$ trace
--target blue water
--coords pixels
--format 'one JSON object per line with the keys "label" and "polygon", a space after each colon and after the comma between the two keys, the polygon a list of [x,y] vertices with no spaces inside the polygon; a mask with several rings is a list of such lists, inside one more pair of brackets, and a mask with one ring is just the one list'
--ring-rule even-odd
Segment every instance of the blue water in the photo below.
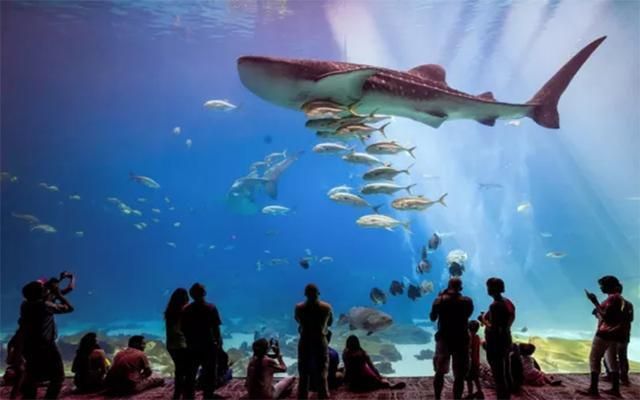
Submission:
{"label": "blue water", "polygon": [[[61,326],[159,320],[170,290],[202,281],[224,318],[290,318],[305,284],[315,281],[338,315],[355,305],[370,305],[369,292],[375,286],[387,291],[391,280],[433,281],[439,291],[447,280],[446,253],[461,248],[469,254],[464,276],[465,292],[474,298],[477,312],[489,305],[483,284],[490,275],[503,277],[519,312],[515,326],[560,332],[593,331],[594,322],[582,288],[597,291],[597,279],[606,273],[619,276],[632,303],[640,301],[640,99],[639,2],[479,2],[251,1],[184,2],[2,2],[1,169],[18,177],[18,182],[1,182],[1,331],[15,328],[23,283],[69,269],[78,275],[77,289],[70,297],[77,311],[58,320]],[[354,221],[367,211],[331,203],[325,192],[341,183],[360,187],[362,168],[311,152],[316,136],[304,127],[304,114],[266,103],[243,87],[237,75],[236,58],[250,54],[349,61],[405,70],[424,63],[440,63],[446,68],[448,85],[472,94],[492,90],[497,99],[516,102],[528,100],[558,68],[587,43],[604,34],[609,37],[585,64],[560,100],[561,130],[547,130],[526,119],[517,128],[500,121],[492,128],[469,121],[451,121],[436,130],[416,122],[396,118],[387,130],[400,143],[418,145],[416,166],[401,182],[417,184],[416,192],[435,199],[446,191],[448,208],[437,205],[422,213],[405,214],[382,208],[402,221],[410,219],[412,234],[358,228]],[[231,183],[248,173],[249,165],[270,153],[306,151],[281,177],[277,202],[260,202],[260,207],[274,203],[294,209],[287,217],[234,214],[225,204]],[[414,302],[405,297],[391,297],[380,309],[391,314],[398,324],[426,318],[435,292]],[[453,232],[431,256],[433,271],[421,276],[415,273],[420,248],[434,231]],[[12,212],[32,214],[58,230],[55,234],[32,233],[26,223],[11,216]],[[306,271],[297,264],[307,248],[316,256],[332,256],[334,263],[314,264]],[[228,99],[240,108],[227,112],[208,110],[201,105],[208,99]],[[154,191],[128,179],[130,171],[154,178],[162,187]],[[106,198],[116,197],[143,213],[142,217],[121,214]],[[255,267],[276,257],[288,258],[290,265]],[[403,169],[414,161],[406,155],[388,158]],[[41,181],[59,186],[61,192],[49,192],[38,186]],[[478,183],[499,183],[503,189],[478,190]],[[551,250],[568,254],[561,260],[545,257]],[[528,213],[517,213],[517,206],[528,201],[532,206]],[[133,226],[142,221],[149,225],[142,231]],[[171,134],[176,125],[182,127],[180,136]]]}

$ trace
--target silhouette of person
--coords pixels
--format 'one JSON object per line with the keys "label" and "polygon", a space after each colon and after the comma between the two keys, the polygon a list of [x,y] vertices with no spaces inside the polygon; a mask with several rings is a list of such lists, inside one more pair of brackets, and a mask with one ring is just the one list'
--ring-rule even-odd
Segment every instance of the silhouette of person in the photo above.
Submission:
{"label": "silhouette of person", "polygon": [[460,278],[454,277],[449,280],[447,289],[440,293],[433,302],[430,317],[432,322],[438,321],[438,330],[435,335],[436,345],[435,355],[433,360],[435,373],[434,382],[435,399],[440,399],[444,383],[444,376],[449,372],[449,364],[452,363],[454,376],[453,395],[454,399],[461,399],[464,389],[464,382],[468,367],[469,355],[469,342],[468,319],[472,315],[474,307],[471,298],[461,295],[462,287],[462,282]]}
{"label": "silhouette of person", "polygon": [[[622,336],[623,340],[618,347],[618,352],[620,379],[621,384],[626,386],[630,384],[628,372],[629,372],[628,347],[631,335],[631,327],[634,317],[634,311],[633,304],[626,299],[624,299],[625,304],[623,309],[625,318],[623,324],[623,330],[624,334]],[[607,364],[606,357],[604,359],[604,364],[607,374],[606,378],[611,382],[611,370]],[[620,284],[620,295],[623,291],[623,287]]]}
{"label": "silhouette of person", "polygon": [[393,385],[386,379],[382,376],[374,365],[366,351],[362,348],[359,340],[357,336],[351,334],[347,339],[343,355],[343,359],[345,367],[345,382],[350,391],[359,392],[367,392],[383,388],[402,389],[407,385],[403,382],[399,382]]}
{"label": "silhouette of person", "polygon": [[81,337],[72,366],[72,372],[74,372],[74,383],[78,391],[87,393],[97,391],[103,388],[105,376],[111,364],[103,350],[99,346],[96,333],[90,332]]}
{"label": "silhouette of person", "polygon": [[183,309],[181,328],[185,337],[190,360],[190,368],[186,382],[185,397],[191,399],[195,397],[195,386],[198,369],[202,366],[201,377],[204,399],[219,398],[215,393],[217,375],[217,355],[223,344],[220,328],[222,323],[216,305],[206,302],[206,288],[201,283],[194,283],[188,292],[194,301]]}
{"label": "silhouette of person", "polygon": [[[481,340],[478,334],[480,323],[474,320],[468,321],[469,333],[469,358],[470,362],[469,369],[466,376],[468,391],[467,398],[484,399],[484,394],[482,390],[480,379],[480,356]],[[478,391],[474,393],[473,389],[474,383]]]}
{"label": "silhouette of person", "polygon": [[71,313],[74,309],[67,299],[58,292],[51,296],[47,295],[44,284],[40,281],[33,281],[23,287],[22,292],[25,299],[21,306],[19,324],[19,328],[23,341],[23,355],[26,361],[25,378],[22,388],[23,398],[35,399],[37,394],[37,384],[40,379],[47,379],[49,383],[45,397],[50,399],[58,397],[64,380],[64,372],[62,359],[58,348],[55,342],[57,338],[57,329],[54,314]]}
{"label": "silhouette of person", "polygon": [[[283,360],[277,341],[272,339],[271,346],[265,338],[260,338],[253,343],[252,347],[254,354],[248,365],[245,386],[248,392],[248,398],[253,399],[276,399],[285,398],[291,390],[296,377],[287,377],[283,379],[274,386],[273,381],[274,373],[281,373],[287,371],[287,367]],[[269,355],[268,353],[270,346],[274,355]]]}
{"label": "silhouette of person", "polygon": [[[72,291],[75,287],[75,274],[65,271],[64,271],[57,277],[53,277],[46,281],[44,285],[45,287],[45,295],[49,301],[55,301],[55,298],[60,295],[65,296]],[[64,281],[65,279],[69,279],[68,283],[66,288],[60,289],[60,283]]]}
{"label": "silhouette of person", "polygon": [[163,385],[165,381],[161,378],[152,376],[152,372],[148,358],[144,352],[146,345],[145,338],[139,335],[131,336],[128,342],[128,347],[118,352],[114,358],[113,364],[108,372],[105,380],[105,384],[109,393],[120,395],[127,395],[139,393]]}
{"label": "silhouette of person", "polygon": [[166,308],[164,313],[166,337],[166,346],[174,364],[174,388],[173,399],[179,399],[187,394],[185,391],[185,387],[190,371],[190,358],[188,352],[186,339],[181,329],[183,310],[189,302],[189,296],[187,290],[183,288],[178,288],[172,294]]}
{"label": "silhouette of person", "polygon": [[493,276],[486,281],[488,295],[494,300],[486,313],[481,313],[479,320],[485,327],[485,336],[487,361],[489,362],[496,387],[496,392],[498,399],[510,399],[510,387],[508,378],[509,370],[509,353],[512,345],[511,326],[515,319],[515,306],[510,300],[502,296],[505,290],[505,286],[503,280]]}
{"label": "silhouette of person", "polygon": [[3,377],[3,381],[5,385],[12,385],[10,396],[11,399],[15,399],[19,394],[23,384],[25,375],[25,360],[23,354],[23,341],[21,332],[18,329],[7,344],[6,368]]}
{"label": "silhouette of person", "polygon": [[327,379],[328,367],[328,343],[327,339],[328,329],[333,322],[332,307],[327,303],[319,300],[320,292],[316,285],[310,283],[305,288],[306,301],[297,304],[294,311],[295,319],[299,323],[298,364],[299,379],[298,394],[298,399],[307,399],[310,381],[314,380],[318,382],[318,398],[328,398],[329,392]]}
{"label": "silhouette of person", "polygon": [[621,294],[622,286],[616,277],[607,274],[598,280],[601,291],[608,296],[603,302],[599,303],[596,295],[585,290],[586,296],[595,307],[593,313],[598,319],[597,331],[593,339],[589,358],[591,373],[591,382],[589,388],[585,391],[577,391],[581,394],[592,396],[600,396],[598,387],[603,357],[606,357],[606,361],[611,373],[612,388],[604,392],[614,396],[620,397],[620,382],[618,353],[620,348],[627,341],[629,313],[625,308],[626,302]]}

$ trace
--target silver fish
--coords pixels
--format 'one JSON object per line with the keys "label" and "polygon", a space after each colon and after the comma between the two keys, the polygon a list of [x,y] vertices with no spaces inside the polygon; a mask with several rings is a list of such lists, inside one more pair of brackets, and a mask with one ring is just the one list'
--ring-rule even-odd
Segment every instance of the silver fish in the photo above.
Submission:
{"label": "silver fish", "polygon": [[356,194],[345,192],[338,192],[329,196],[331,200],[335,201],[337,203],[349,205],[357,207],[367,207],[372,208],[375,213],[378,213],[379,208],[383,206],[381,205],[373,206],[364,199]]}
{"label": "silver fish", "polygon": [[389,166],[376,167],[364,173],[363,180],[392,180],[399,174],[403,173],[409,175],[409,170],[413,167],[413,163],[412,165],[403,170],[398,170]]}
{"label": "silver fish", "polygon": [[409,222],[402,222],[388,216],[379,214],[371,214],[360,217],[356,222],[359,226],[366,228],[383,228],[390,231],[394,228],[398,226],[402,226],[406,231],[410,232],[409,226]]}
{"label": "silver fish", "polygon": [[366,147],[366,152],[370,154],[377,154],[390,155],[399,153],[403,151],[409,153],[410,156],[415,159],[413,152],[417,147],[406,148],[397,144],[395,141],[390,141],[386,142],[380,142],[372,144]]}
{"label": "silver fish", "polygon": [[398,191],[402,190],[406,190],[411,195],[411,188],[417,185],[413,184],[406,186],[400,186],[393,183],[387,182],[375,182],[364,185],[361,189],[361,193],[365,195],[378,194],[393,194]]}
{"label": "silver fish", "polygon": [[428,208],[437,203],[439,203],[446,207],[444,200],[448,193],[444,193],[438,200],[431,200],[423,196],[419,196],[399,198],[392,201],[392,207],[398,210],[408,210],[419,211],[424,210]]}
{"label": "silver fish", "polygon": [[342,159],[348,162],[357,164],[372,165],[388,165],[383,162],[375,157],[366,153],[355,152],[351,152],[342,156]]}

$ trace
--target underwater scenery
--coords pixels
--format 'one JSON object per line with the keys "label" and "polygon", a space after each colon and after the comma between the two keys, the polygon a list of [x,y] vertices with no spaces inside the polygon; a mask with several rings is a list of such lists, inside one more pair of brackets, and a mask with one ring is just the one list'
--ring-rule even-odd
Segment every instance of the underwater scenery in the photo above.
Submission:
{"label": "underwater scenery", "polygon": [[[585,289],[604,299],[597,279],[614,274],[623,285],[623,297],[640,308],[640,3],[635,1],[590,1],[566,0],[514,1],[266,0],[160,1],[1,1],[1,130],[0,369],[4,368],[6,344],[16,330],[25,283],[73,272],[77,284],[67,296],[75,311],[57,316],[58,344],[68,372],[80,337],[92,330],[110,358],[133,335],[144,334],[153,370],[168,375],[174,367],[166,348],[163,313],[173,290],[201,282],[221,315],[224,347],[233,363],[233,376],[245,376],[254,338],[278,338],[290,374],[296,375],[298,328],[293,311],[311,282],[333,309],[332,347],[342,350],[347,337],[355,332],[381,372],[391,376],[432,376],[436,325],[428,319],[432,304],[452,276],[462,277],[463,293],[474,301],[474,319],[492,303],[485,284],[489,277],[501,277],[517,314],[512,330],[515,341],[536,343],[538,363],[548,372],[589,372],[589,349],[597,325]],[[632,322],[629,356],[631,371],[640,371],[640,321]]]}

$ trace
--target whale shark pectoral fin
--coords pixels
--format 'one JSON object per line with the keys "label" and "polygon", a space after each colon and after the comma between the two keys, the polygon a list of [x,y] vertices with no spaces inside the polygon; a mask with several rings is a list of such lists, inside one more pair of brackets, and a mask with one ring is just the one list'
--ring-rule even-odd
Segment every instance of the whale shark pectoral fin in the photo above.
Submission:
{"label": "whale shark pectoral fin", "polygon": [[488,91],[480,94],[477,97],[484,100],[496,101],[495,100],[495,98],[492,92]]}
{"label": "whale shark pectoral fin", "polygon": [[352,104],[362,97],[362,89],[366,80],[377,72],[373,67],[353,70],[327,73],[315,79],[315,83],[309,94],[309,98],[324,99],[330,99],[342,105]]}

